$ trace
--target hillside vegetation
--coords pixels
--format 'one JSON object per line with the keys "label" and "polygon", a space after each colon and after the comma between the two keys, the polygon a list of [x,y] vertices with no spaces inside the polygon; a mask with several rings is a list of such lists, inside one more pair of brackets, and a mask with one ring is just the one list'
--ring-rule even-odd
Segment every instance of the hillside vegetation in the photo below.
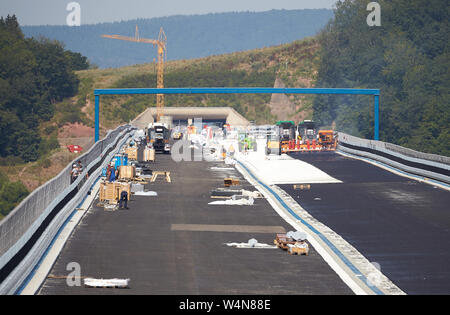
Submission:
{"label": "hillside vegetation", "polygon": [[[314,83],[317,67],[319,46],[316,40],[312,38],[298,41],[288,44],[267,48],[190,60],[170,61],[166,64],[165,73],[165,87],[273,87],[276,77],[281,78],[287,87],[309,87]],[[165,97],[166,106],[207,106],[211,107],[230,106],[250,120],[254,120],[258,123],[273,123],[277,118],[272,115],[269,106],[271,95],[169,95]],[[82,85],[86,82],[87,90],[92,90],[96,88],[156,88],[156,64],[145,64],[114,69],[96,69],[77,72]],[[144,95],[131,97],[121,96],[104,96],[101,100],[101,122],[104,127],[111,127],[123,122],[129,121],[150,106],[155,106],[156,96]],[[312,97],[297,96],[291,98],[298,111],[308,111],[311,115]],[[88,95],[90,106],[87,112],[89,117],[93,118],[93,93]]]}
{"label": "hillside vegetation", "polygon": [[48,169],[52,164],[48,157],[59,148],[58,136],[58,126],[53,123],[55,116],[63,114],[71,108],[58,108],[57,103],[78,94],[79,80],[73,70],[88,69],[87,59],[79,54],[64,49],[61,43],[43,38],[37,39],[26,39],[21,31],[16,16],[0,17],[0,172],[0,217],[5,216],[28,194],[28,190],[20,180],[24,180],[24,172],[31,161],[39,168],[38,181],[39,185],[49,178],[40,173],[42,169]]}
{"label": "hillside vegetation", "polygon": [[[381,27],[368,27],[366,21],[368,13],[366,9],[367,1],[357,0],[336,3],[335,17],[320,35],[321,54],[317,87],[342,87],[375,88],[381,89],[381,116],[380,139],[421,151],[450,156],[450,47],[449,37],[450,5],[447,0],[414,0],[378,1],[381,7]],[[323,125],[336,124],[337,129],[370,139],[373,135],[373,97],[348,97],[322,96],[316,98],[314,104],[314,118]]]}

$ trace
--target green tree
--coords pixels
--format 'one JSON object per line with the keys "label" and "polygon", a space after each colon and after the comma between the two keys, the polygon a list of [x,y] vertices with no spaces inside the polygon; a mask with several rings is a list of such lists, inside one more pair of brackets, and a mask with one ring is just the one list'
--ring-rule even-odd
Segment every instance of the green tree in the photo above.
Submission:
{"label": "green tree", "polygon": [[[334,17],[320,35],[321,51],[317,87],[377,88],[381,89],[381,140],[428,152],[446,155],[450,155],[449,145],[442,141],[448,138],[450,125],[449,82],[450,55],[448,37],[450,4],[444,0],[414,0],[378,1],[382,10],[382,27],[368,27],[366,23],[367,13],[366,9],[367,1],[357,0],[337,1]],[[338,130],[369,138],[373,137],[373,115],[371,111],[372,102],[359,98],[328,96],[317,96],[313,103],[314,119],[323,125],[330,125],[335,122]]]}

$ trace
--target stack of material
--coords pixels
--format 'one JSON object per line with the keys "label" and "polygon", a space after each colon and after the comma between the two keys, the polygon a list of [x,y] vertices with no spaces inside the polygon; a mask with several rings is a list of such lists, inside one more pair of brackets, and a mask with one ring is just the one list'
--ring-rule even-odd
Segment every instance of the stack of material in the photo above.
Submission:
{"label": "stack of material", "polygon": [[236,186],[240,184],[240,183],[239,179],[233,178],[226,178],[225,177],[224,182],[225,187]]}
{"label": "stack of material", "polygon": [[280,248],[285,250],[288,249],[288,245],[295,245],[296,241],[292,238],[290,237],[286,234],[276,234],[276,239],[274,240],[274,244]]}
{"label": "stack of material", "polygon": [[143,153],[144,153],[143,161],[144,160],[146,162],[150,161],[153,162],[155,161],[155,151],[154,149],[146,148]]}
{"label": "stack of material", "polygon": [[128,159],[131,160],[136,160],[139,158],[137,157],[138,151],[136,147],[128,147],[125,151],[125,152],[128,156]]}
{"label": "stack of material", "polygon": [[308,256],[309,254],[309,245],[304,241],[300,241],[293,244],[288,244],[288,253],[292,255],[304,255]]}
{"label": "stack of material", "polygon": [[119,171],[119,179],[134,179],[132,178],[136,177],[136,168],[137,167],[129,165],[131,166],[120,166]]}
{"label": "stack of material", "polygon": [[110,203],[117,203],[120,197],[120,193],[123,191],[127,191],[128,193],[128,200],[130,199],[131,193],[131,184],[129,183],[125,183],[115,182],[111,183],[107,182],[102,182],[100,185],[99,197],[100,201],[107,201]]}
{"label": "stack of material", "polygon": [[138,192],[143,192],[144,190],[144,185],[142,184],[132,184],[131,187],[131,192],[135,193]]}

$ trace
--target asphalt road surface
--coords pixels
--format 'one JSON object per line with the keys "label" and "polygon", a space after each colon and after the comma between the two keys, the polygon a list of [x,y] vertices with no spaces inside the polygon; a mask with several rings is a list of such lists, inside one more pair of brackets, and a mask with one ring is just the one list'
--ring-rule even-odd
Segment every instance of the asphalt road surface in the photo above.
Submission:
{"label": "asphalt road surface", "polygon": [[313,216],[339,234],[365,256],[369,261],[378,263],[386,276],[408,294],[450,294],[450,192],[433,186],[402,177],[362,161],[344,157],[336,153],[323,153],[319,154],[294,154],[290,156],[312,164],[332,176],[342,181],[342,184],[312,184],[310,190],[294,190],[292,185],[279,185],[289,194],[306,210]]}
{"label": "asphalt road surface", "polygon": [[[128,210],[106,211],[102,208],[95,207],[86,214],[63,249],[50,274],[40,290],[40,294],[160,294],[201,295],[222,294],[231,295],[252,294],[285,295],[298,294],[353,294],[350,290],[312,247],[309,256],[292,256],[280,249],[242,249],[226,246],[227,242],[245,242],[254,237],[261,243],[272,244],[277,230],[291,231],[290,226],[273,210],[266,200],[258,198],[253,206],[236,206],[208,205],[212,200],[209,192],[218,187],[223,187],[223,178],[230,175],[241,178],[236,171],[214,171],[209,168],[216,166],[225,166],[219,163],[191,162],[175,163],[169,155],[157,154],[157,161],[152,166],[153,170],[171,171],[172,184],[160,179],[146,186],[146,190],[157,191],[158,197],[133,196]],[[64,277],[70,273],[65,268],[71,261],[80,264],[82,277],[105,278],[130,278],[130,289],[87,288],[80,286],[68,286]],[[254,190],[242,177],[240,188]]]}

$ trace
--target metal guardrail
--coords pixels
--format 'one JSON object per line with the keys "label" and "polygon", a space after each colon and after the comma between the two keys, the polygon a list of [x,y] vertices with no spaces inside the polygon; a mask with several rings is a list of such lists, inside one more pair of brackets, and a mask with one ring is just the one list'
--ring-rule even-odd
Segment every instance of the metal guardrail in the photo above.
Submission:
{"label": "metal guardrail", "polygon": [[401,147],[393,144],[380,141],[370,140],[363,139],[339,132],[338,135],[339,143],[338,147],[341,151],[366,157],[376,160],[406,172],[439,181],[450,185],[450,157],[424,153]]}
{"label": "metal guardrail", "polygon": [[[34,191],[25,199],[5,218],[0,223],[0,294],[13,294],[30,272],[49,245],[60,226],[86,195],[100,173],[102,168],[114,155],[118,149],[126,140],[133,127],[126,125],[109,132],[105,138],[97,143],[87,152],[76,159],[55,177]],[[85,167],[83,172],[74,183],[70,183],[70,173],[72,164],[80,160]],[[90,175],[86,179],[86,174]]]}

